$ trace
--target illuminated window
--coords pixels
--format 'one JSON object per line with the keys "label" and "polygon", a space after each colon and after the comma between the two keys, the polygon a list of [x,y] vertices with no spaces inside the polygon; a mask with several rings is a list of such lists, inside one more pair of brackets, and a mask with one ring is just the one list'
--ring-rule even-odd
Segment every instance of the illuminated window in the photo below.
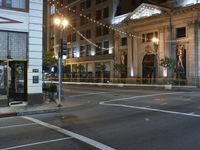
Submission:
{"label": "illuminated window", "polygon": [[153,33],[147,33],[146,36],[146,42],[151,42],[153,37]]}

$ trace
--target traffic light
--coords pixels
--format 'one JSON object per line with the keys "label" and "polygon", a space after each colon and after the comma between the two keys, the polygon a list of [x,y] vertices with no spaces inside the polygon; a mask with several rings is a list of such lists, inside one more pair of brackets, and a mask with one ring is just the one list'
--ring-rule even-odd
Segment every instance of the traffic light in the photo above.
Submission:
{"label": "traffic light", "polygon": [[67,41],[66,41],[62,39],[61,42],[61,48],[60,57],[64,56],[63,55],[63,51],[66,51],[67,49]]}

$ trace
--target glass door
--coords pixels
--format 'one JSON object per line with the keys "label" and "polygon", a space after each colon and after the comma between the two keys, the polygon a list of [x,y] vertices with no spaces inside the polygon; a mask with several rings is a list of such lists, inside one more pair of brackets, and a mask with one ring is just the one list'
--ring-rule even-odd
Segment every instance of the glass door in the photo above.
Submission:
{"label": "glass door", "polygon": [[11,61],[9,64],[10,67],[12,71],[11,72],[11,82],[9,90],[9,99],[10,103],[12,101],[26,101],[27,86],[25,85],[27,84],[26,77],[27,79],[26,74],[26,62],[22,61]]}
{"label": "glass door", "polygon": [[7,98],[8,92],[8,87],[9,83],[8,80],[8,76],[6,76],[10,73],[8,69],[7,70],[8,66],[8,62],[6,61],[0,61],[0,106],[8,106],[8,96]]}

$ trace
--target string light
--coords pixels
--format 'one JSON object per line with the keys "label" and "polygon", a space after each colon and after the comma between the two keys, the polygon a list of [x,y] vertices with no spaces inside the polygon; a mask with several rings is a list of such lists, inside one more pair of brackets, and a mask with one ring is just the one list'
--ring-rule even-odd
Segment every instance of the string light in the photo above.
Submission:
{"label": "string light", "polygon": [[[122,34],[123,34],[129,37],[136,38],[141,40],[145,39],[143,37],[135,35],[131,33],[128,33],[117,28],[115,28],[112,26],[110,26],[106,24],[100,22],[83,14],[81,13],[78,14],[80,17],[83,17],[87,19],[87,20],[100,26],[102,26],[114,31],[119,33]],[[70,12],[77,14],[77,12],[77,11],[69,7],[65,6],[62,5],[64,4],[60,3],[59,2],[58,0],[56,4],[59,6],[59,3],[61,7],[62,6],[64,6],[60,8],[61,10],[65,9],[63,10],[68,10]],[[159,41],[161,44],[161,42],[165,43],[163,42],[168,43],[175,43],[184,41],[184,39],[178,39],[174,40]],[[51,5],[55,5],[55,0],[47,0],[47,2]],[[58,10],[55,6],[55,12],[62,16],[65,16],[59,11],[59,8]],[[81,0],[78,0],[72,3],[78,2]]]}

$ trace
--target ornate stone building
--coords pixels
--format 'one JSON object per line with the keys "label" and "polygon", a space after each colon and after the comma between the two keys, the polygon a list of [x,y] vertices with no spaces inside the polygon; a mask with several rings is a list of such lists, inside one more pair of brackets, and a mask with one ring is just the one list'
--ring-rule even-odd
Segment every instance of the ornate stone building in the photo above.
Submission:
{"label": "ornate stone building", "polygon": [[[175,1],[166,1],[165,4],[169,4],[169,8],[165,5],[166,7],[152,3],[152,4],[143,3],[138,7],[131,13],[122,21],[115,26],[122,32],[115,32],[114,38],[115,44],[114,43],[115,57],[115,62],[121,62],[122,57],[120,56],[125,55],[127,58],[127,73],[129,78],[140,77],[154,79],[158,81],[164,77],[166,77],[165,69],[158,64],[160,64],[160,60],[166,57],[173,58],[176,62],[176,68],[174,73],[169,73],[168,71],[168,76],[173,76],[175,80],[180,79],[185,80],[188,85],[199,85],[200,71],[200,48],[199,44],[200,38],[200,5],[198,1],[180,1],[180,3],[175,3]],[[127,44],[123,44],[123,41],[127,40]]]}

